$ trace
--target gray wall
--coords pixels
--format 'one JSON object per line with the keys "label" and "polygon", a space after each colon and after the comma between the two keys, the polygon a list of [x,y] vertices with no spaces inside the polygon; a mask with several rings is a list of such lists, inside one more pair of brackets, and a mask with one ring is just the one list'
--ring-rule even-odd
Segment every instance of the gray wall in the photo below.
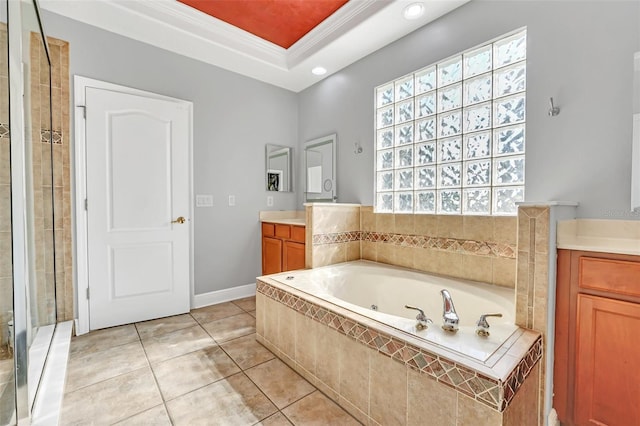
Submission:
{"label": "gray wall", "polygon": [[[190,101],[194,103],[194,188],[196,194],[213,194],[214,208],[195,208],[195,293],[198,294],[255,282],[255,277],[261,274],[261,248],[258,215],[260,210],[277,209],[296,209],[296,198],[294,193],[269,193],[274,199],[274,206],[267,209],[265,179],[265,143],[297,146],[297,94],[120,36],[44,11],[43,19],[47,35],[70,41],[70,73],[128,86]],[[236,195],[236,207],[228,207],[228,195]]]}
{"label": "gray wall", "polygon": [[[579,200],[579,216],[594,218],[629,218],[633,52],[640,50],[640,3],[636,1],[618,2],[580,2],[568,1],[509,2],[476,0],[361,60],[297,95],[278,88],[44,11],[43,16],[47,33],[70,42],[70,73],[137,88],[194,102],[194,193],[214,195],[214,208],[195,208],[195,278],[196,294],[252,283],[260,272],[260,232],[257,219],[259,210],[301,208],[304,176],[299,172],[303,142],[336,132],[338,136],[338,193],[340,202],[358,202],[369,205],[373,203],[373,87],[520,27],[528,26],[527,139],[526,199],[530,201],[551,200]],[[264,185],[264,145],[268,143],[298,147],[294,166],[294,193],[266,193]],[[552,95],[563,111],[557,118],[547,117],[548,99]],[[228,195],[236,195],[236,207],[227,207]],[[266,208],[266,195],[274,196],[275,206]],[[362,154],[353,153],[356,141],[365,148]]]}
{"label": "gray wall", "polygon": [[[374,87],[523,26],[528,28],[526,201],[566,200],[579,202],[578,217],[636,219],[630,212],[633,63],[633,53],[640,50],[640,1],[613,2],[555,1],[489,1],[475,0],[378,51],[300,93],[299,126],[301,142],[334,132],[338,133],[338,196],[340,202],[356,202],[372,205],[374,193]],[[552,118],[548,116],[549,96],[561,107],[560,115]],[[356,141],[365,148],[362,154],[353,153]]]}

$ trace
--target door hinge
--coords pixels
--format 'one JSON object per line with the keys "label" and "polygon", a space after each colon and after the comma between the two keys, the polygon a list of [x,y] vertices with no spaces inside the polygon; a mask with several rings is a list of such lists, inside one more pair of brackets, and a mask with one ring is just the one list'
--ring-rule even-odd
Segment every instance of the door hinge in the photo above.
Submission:
{"label": "door hinge", "polygon": [[86,212],[88,209],[88,199],[85,199],[84,202],[84,208]]}
{"label": "door hinge", "polygon": [[87,287],[86,292],[86,299],[89,300],[90,298],[90,289],[91,288]]}
{"label": "door hinge", "polygon": [[82,108],[83,114],[83,118],[86,119],[86,106],[81,106],[83,105],[79,106],[78,107],[78,108]]}

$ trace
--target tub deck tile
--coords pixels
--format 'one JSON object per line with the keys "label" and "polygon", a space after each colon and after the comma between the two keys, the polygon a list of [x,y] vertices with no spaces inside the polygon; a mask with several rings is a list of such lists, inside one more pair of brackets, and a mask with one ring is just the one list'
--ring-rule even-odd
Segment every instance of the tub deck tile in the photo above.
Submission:
{"label": "tub deck tile", "polygon": [[[517,361],[517,365],[511,371],[505,380],[498,379],[504,374],[496,374],[496,378],[491,378],[485,374],[492,374],[492,366],[502,360],[491,356],[489,365],[478,362],[478,370],[459,363],[466,362],[462,357],[452,356],[453,360],[449,360],[445,356],[433,354],[426,349],[416,346],[415,339],[404,342],[394,336],[374,328],[378,324],[367,319],[357,320],[350,318],[351,314],[341,308],[336,308],[339,313],[330,310],[320,304],[301,298],[298,293],[294,294],[277,287],[277,283],[266,278],[269,282],[258,280],[257,287],[258,292],[291,308],[295,311],[307,316],[333,330],[377,351],[382,354],[411,369],[427,375],[441,383],[475,399],[494,409],[504,411],[515,394],[543,354],[541,336],[530,336],[528,347],[526,355]],[[453,239],[438,238],[429,240],[441,245],[446,244],[449,250],[457,244],[461,248],[460,241]],[[527,343],[514,336],[515,341],[509,339],[505,345],[516,347]],[[506,349],[503,357],[511,356]]]}

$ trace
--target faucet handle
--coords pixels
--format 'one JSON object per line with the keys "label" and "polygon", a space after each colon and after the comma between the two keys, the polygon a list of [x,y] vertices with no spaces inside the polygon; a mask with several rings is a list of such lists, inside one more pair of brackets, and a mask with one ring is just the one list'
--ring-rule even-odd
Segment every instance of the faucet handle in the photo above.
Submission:
{"label": "faucet handle", "polygon": [[479,335],[484,337],[489,336],[489,330],[490,326],[486,318],[489,317],[500,317],[504,316],[500,313],[496,313],[492,314],[485,314],[481,315],[479,321],[478,319],[476,333]]}
{"label": "faucet handle", "polygon": [[420,330],[425,329],[428,327],[428,323],[432,323],[433,321],[427,317],[426,316],[423,310],[420,308],[408,305],[405,305],[405,308],[409,309],[416,310],[419,312],[416,316],[416,320],[419,322],[415,326]]}

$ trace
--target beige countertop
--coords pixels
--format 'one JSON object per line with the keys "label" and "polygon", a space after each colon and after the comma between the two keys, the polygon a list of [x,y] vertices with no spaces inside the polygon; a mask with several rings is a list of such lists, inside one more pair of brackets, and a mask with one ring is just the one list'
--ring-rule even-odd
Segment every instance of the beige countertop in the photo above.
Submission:
{"label": "beige countertop", "polygon": [[292,225],[305,226],[305,220],[301,218],[286,218],[284,219],[265,219],[261,220],[261,222],[265,222],[281,224],[287,224]]}
{"label": "beige countertop", "polygon": [[607,220],[593,219],[578,219],[558,222],[557,237],[557,248],[566,249],[612,253],[635,255],[640,255],[640,221]]}
{"label": "beige countertop", "polygon": [[290,211],[279,210],[275,211],[259,211],[259,222],[265,222],[303,226],[305,225],[306,219],[305,211]]}

